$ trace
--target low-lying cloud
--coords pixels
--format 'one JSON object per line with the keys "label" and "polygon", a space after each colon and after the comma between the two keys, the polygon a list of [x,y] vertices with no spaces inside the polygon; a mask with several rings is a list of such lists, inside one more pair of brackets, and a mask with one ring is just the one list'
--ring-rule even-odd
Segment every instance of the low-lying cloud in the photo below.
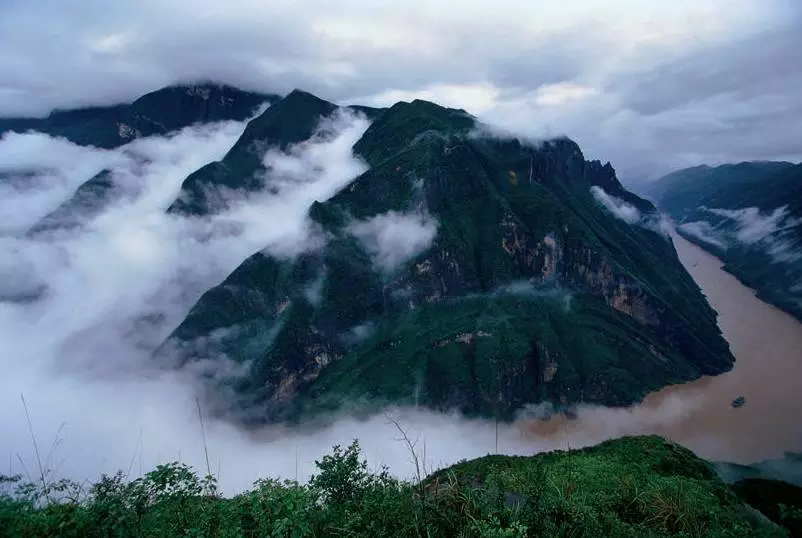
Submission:
{"label": "low-lying cloud", "polygon": [[105,168],[122,166],[127,160],[126,156],[119,152],[100,150],[75,145],[63,139],[53,138],[40,133],[6,133],[0,140],[0,214],[4,215],[0,223],[0,235],[24,232],[48,212],[68,197],[85,181]]}
{"label": "low-lying cloud", "polygon": [[705,221],[695,221],[678,225],[678,229],[682,232],[704,242],[722,249],[727,249],[727,244],[717,233],[711,224]]}
{"label": "low-lying cloud", "polygon": [[347,230],[363,242],[376,265],[387,273],[391,273],[397,269],[405,262],[427,249],[432,243],[437,233],[438,222],[424,211],[404,213],[394,211],[390,211],[365,220],[351,222]]}
{"label": "low-lying cloud", "polygon": [[632,205],[620,199],[610,195],[603,189],[598,186],[591,186],[591,192],[596,200],[617,218],[629,224],[635,224],[641,220],[641,214],[639,210]]}
{"label": "low-lying cloud", "polygon": [[[764,212],[756,207],[750,207],[735,209],[725,209],[701,207],[705,212],[728,219],[736,226],[733,233],[725,228],[719,227],[719,234],[730,236],[730,241],[739,243],[748,247],[763,248],[777,263],[789,263],[802,259],[802,255],[788,237],[789,233],[802,224],[802,219],[790,218],[787,206],[782,206],[770,211]],[[712,235],[712,231],[708,229],[708,235]]]}
{"label": "low-lying cloud", "polygon": [[553,283],[536,284],[528,280],[523,280],[519,281],[515,281],[497,288],[491,293],[494,295],[514,295],[528,297],[534,297],[547,299],[560,302],[565,312],[569,312],[571,308],[571,301],[573,294],[571,291],[564,289]]}
{"label": "low-lying cloud", "polygon": [[601,187],[595,185],[590,188],[592,194],[596,201],[609,211],[613,216],[631,225],[637,225],[649,230],[653,231],[667,238],[669,225],[661,216],[654,214],[645,215],[633,205],[609,194]]}
{"label": "low-lying cloud", "polygon": [[[6,174],[2,184],[15,186],[1,202],[8,226],[0,240],[0,275],[10,290],[44,288],[25,301],[0,300],[0,402],[0,461],[9,462],[8,473],[36,473],[36,464],[20,394],[25,397],[33,429],[47,465],[59,476],[94,480],[100,473],[121,470],[134,476],[164,461],[181,460],[205,472],[204,444],[208,449],[212,468],[227,493],[245,489],[258,477],[306,478],[314,469],[313,462],[335,445],[359,438],[371,467],[388,464],[396,475],[409,477],[414,474],[407,450],[387,416],[377,415],[364,420],[342,417],[323,429],[271,427],[248,431],[226,422],[207,419],[205,441],[201,434],[196,408],[197,380],[190,371],[164,371],[150,356],[204,291],[217,284],[249,255],[264,248],[272,254],[291,256],[309,245],[314,232],[306,215],[310,205],[342,189],[365,165],[353,157],[350,147],[368,126],[363,118],[339,115],[327,120],[316,139],[283,152],[270,152],[264,157],[270,171],[265,192],[237,195],[225,212],[205,220],[164,214],[187,173],[224,155],[244,128],[244,122],[191,127],[172,136],[143,139],[111,152],[75,147],[42,135],[14,135],[0,140],[0,152],[20,157],[13,170],[41,169],[41,161],[10,150],[12,144],[36,142],[49,160],[47,182],[39,172]],[[496,428],[493,423],[415,409],[387,410],[419,443],[429,469],[488,453],[530,454],[547,449],[577,447],[617,435],[655,432],[694,411],[697,400],[675,397],[639,410],[580,409],[578,421],[525,421]],[[126,193],[79,229],[32,238],[24,234],[29,226],[69,197],[77,186],[101,169],[111,169]],[[371,242],[377,265],[392,269],[427,246],[436,236],[437,223],[423,213],[388,213],[357,224]],[[354,339],[370,337],[371,325],[353,328]],[[510,293],[532,293],[530,286],[518,285]],[[74,155],[82,156],[81,170],[75,169]],[[727,457],[726,446],[715,453]]]}
{"label": "low-lying cloud", "polygon": [[[203,292],[217,284],[248,256],[264,248],[278,255],[291,256],[310,241],[309,206],[316,200],[325,200],[366,168],[350,150],[369,124],[364,118],[350,114],[338,114],[321,122],[319,136],[284,153],[271,152],[264,157],[279,188],[234,197],[229,210],[206,220],[165,214],[186,176],[208,162],[220,159],[243,131],[246,124],[230,122],[190,127],[170,136],[141,139],[113,151],[84,148],[39,134],[9,135],[0,140],[0,155],[5,155],[3,183],[4,236],[0,237],[0,365],[5,373],[0,383],[0,403],[8,412],[0,416],[1,459],[10,462],[9,472],[24,472],[18,454],[29,471],[35,467],[20,396],[24,394],[39,443],[46,448],[57,433],[62,439],[51,465],[61,474],[81,480],[128,467],[134,454],[146,469],[158,462],[179,458],[198,464],[197,410],[193,411],[197,380],[191,372],[164,371],[150,359],[154,349],[165,339]],[[52,231],[32,237],[25,234],[30,226],[69,197],[80,184],[102,169],[109,169],[124,195],[112,201],[102,212],[77,229]],[[251,450],[254,458],[267,458],[261,448],[274,446],[251,440],[232,425],[211,423],[209,443],[220,447],[221,458]],[[231,469],[228,476],[224,466],[221,478],[225,484],[245,487],[256,470]],[[270,467],[270,474],[284,474],[281,467]]]}
{"label": "low-lying cloud", "polygon": [[702,208],[710,213],[730,219],[737,223],[737,231],[734,237],[741,242],[749,245],[757,243],[780,231],[794,226],[800,223],[794,219],[787,219],[787,206],[783,206],[765,214],[756,207],[750,207],[738,209],[728,209]]}
{"label": "low-lying cloud", "polygon": [[[206,220],[164,214],[186,175],[204,163],[221,158],[243,129],[245,124],[218,124],[188,128],[170,137],[143,139],[111,152],[68,146],[62,141],[34,135],[46,154],[62,149],[92,160],[92,165],[73,173],[71,157],[51,165],[53,177],[69,178],[69,185],[31,182],[13,195],[29,200],[8,213],[8,221],[17,223],[0,241],[0,257],[5,284],[17,291],[36,282],[47,291],[27,302],[0,301],[0,402],[6,412],[0,416],[0,459],[9,462],[8,473],[36,474],[36,465],[21,397],[25,397],[33,428],[47,466],[57,475],[82,480],[121,470],[134,476],[164,461],[181,460],[205,472],[204,443],[209,451],[212,470],[228,493],[249,487],[254,479],[267,476],[306,479],[314,470],[313,462],[336,445],[359,438],[370,466],[389,465],[394,473],[407,478],[415,475],[406,447],[385,415],[361,420],[342,416],[323,429],[271,427],[247,431],[232,424],[207,418],[205,442],[201,435],[195,399],[200,392],[194,371],[163,370],[151,361],[151,353],[180,321],[202,292],[219,282],[247,256],[263,248],[280,255],[294,255],[290,245],[309,244],[310,228],[306,212],[313,201],[328,198],[365,168],[349,150],[368,125],[361,117],[336,116],[324,123],[327,134],[282,153],[270,152],[265,156],[273,189],[236,197],[226,212]],[[516,425],[496,427],[492,423],[416,409],[392,409],[388,412],[415,438],[430,470],[462,459],[493,453],[530,454],[543,450],[579,445],[560,434],[534,437]],[[36,219],[20,214],[32,208],[42,216],[66,199],[82,180],[107,167],[130,194],[117,199],[81,228],[31,238],[23,232]],[[437,223],[424,213],[387,213],[356,224],[356,233],[371,243],[377,264],[388,270],[425,248],[436,236]],[[355,327],[349,336],[357,341],[371,336],[372,325]],[[206,361],[207,375],[225,374],[226,365]],[[523,285],[509,292],[534,293],[536,289]],[[0,141],[0,152],[19,140]],[[24,183],[27,179],[16,175],[11,181]]]}

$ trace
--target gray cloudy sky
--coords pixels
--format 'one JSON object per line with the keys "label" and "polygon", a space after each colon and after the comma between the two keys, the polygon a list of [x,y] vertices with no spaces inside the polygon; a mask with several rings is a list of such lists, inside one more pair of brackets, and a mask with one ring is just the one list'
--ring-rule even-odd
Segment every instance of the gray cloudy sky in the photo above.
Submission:
{"label": "gray cloudy sky", "polygon": [[429,1],[417,3],[385,0],[346,0],[335,2],[309,0],[140,0],[131,3],[102,0],[3,0],[0,4],[0,115],[44,114],[51,108],[125,101],[169,83],[203,78],[214,79],[248,88],[282,93],[298,86],[335,101],[380,104],[418,97],[464,108],[493,123],[531,135],[567,134],[579,142],[588,157],[612,161],[624,180],[635,181],[687,165],[749,159],[800,159],[802,154],[802,8],[796,0],[562,0]]}

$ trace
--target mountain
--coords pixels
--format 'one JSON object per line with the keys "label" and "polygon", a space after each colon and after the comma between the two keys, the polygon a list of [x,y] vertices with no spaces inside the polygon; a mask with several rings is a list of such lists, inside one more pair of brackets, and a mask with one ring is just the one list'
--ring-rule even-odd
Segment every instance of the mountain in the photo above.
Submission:
{"label": "mountain", "polygon": [[221,161],[210,163],[190,175],[183,183],[177,200],[168,208],[168,212],[189,215],[204,215],[221,209],[224,204],[223,198],[219,193],[220,188],[253,191],[263,188],[262,177],[264,170],[260,157],[269,148],[286,149],[290,146],[311,138],[321,118],[330,115],[338,107],[306,92],[294,90],[249,123],[241,137]]}
{"label": "mountain", "polygon": [[[52,136],[62,136],[77,144],[106,148],[116,148],[140,137],[168,134],[194,124],[228,120],[241,121],[254,114],[261,105],[275,101],[277,96],[252,93],[224,85],[202,84],[172,86],[144,95],[129,105],[62,111],[55,111],[45,119],[0,119],[0,135],[5,131],[31,131],[43,132]],[[38,221],[28,232],[33,235],[59,228],[63,229],[76,228],[102,211],[120,194],[110,170],[102,170],[80,186],[72,196],[53,211]]]}
{"label": "mountain", "polygon": [[[247,374],[213,382],[233,390],[246,420],[285,420],[351,406],[368,408],[388,403],[417,404],[439,409],[458,409],[467,414],[509,418],[543,402],[565,407],[582,402],[628,406],[656,388],[730,370],[734,360],[716,324],[716,315],[680,263],[670,240],[660,229],[654,206],[622,188],[611,165],[585,160],[577,144],[565,138],[535,143],[495,135],[466,112],[418,100],[398,103],[378,114],[352,151],[370,167],[334,197],[313,204],[308,216],[326,244],[289,260],[258,251],[202,297],[156,355],[162,359],[177,351],[183,364],[200,360],[238,364]],[[293,92],[254,120],[226,157],[190,176],[173,211],[197,214],[215,210],[206,194],[218,188],[256,189],[269,184],[270,173],[257,158],[264,147],[286,147],[312,135],[320,118],[338,108],[302,92]]]}
{"label": "mountain", "polygon": [[714,167],[702,165],[675,171],[659,178],[645,187],[645,193],[659,201],[660,208],[666,211],[679,220],[684,217],[685,212],[694,210],[700,205],[715,207],[717,197],[729,191],[735,191],[742,186],[757,183],[794,165],[788,162],[755,161],[721,165]]}
{"label": "mountain", "polygon": [[65,138],[78,145],[89,145],[107,149],[116,148],[140,137],[166,134],[196,123],[229,120],[242,121],[251,115],[259,105],[276,100],[277,96],[242,91],[231,86],[207,83],[203,84],[169,86],[144,95],[132,103],[103,107],[91,107],[73,110],[56,110],[44,118],[0,118],[0,133],[35,131]]}
{"label": "mountain", "polygon": [[[224,190],[256,191],[265,187],[263,180],[266,172],[261,158],[268,149],[285,150],[312,137],[321,119],[330,115],[340,107],[308,93],[297,89],[275,103],[261,115],[250,122],[242,136],[221,161],[210,163],[190,175],[183,183],[178,198],[168,209],[168,213],[197,216],[207,215],[224,209],[226,205]],[[384,109],[362,106],[348,107],[370,118],[377,117]]]}
{"label": "mountain", "polygon": [[676,172],[658,180],[658,204],[681,224],[677,230],[690,240],[712,252],[724,261],[724,269],[738,277],[744,284],[757,290],[760,297],[802,319],[802,165],[783,162],[757,162],[714,167],[700,167]]}

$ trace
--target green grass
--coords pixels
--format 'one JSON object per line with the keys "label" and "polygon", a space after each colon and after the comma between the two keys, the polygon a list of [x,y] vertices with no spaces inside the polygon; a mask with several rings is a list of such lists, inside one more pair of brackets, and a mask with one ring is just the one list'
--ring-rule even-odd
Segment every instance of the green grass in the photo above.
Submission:
{"label": "green grass", "polygon": [[683,448],[655,436],[624,438],[583,450],[543,454],[532,457],[489,456],[458,464],[413,482],[396,480],[385,471],[369,472],[356,441],[349,447],[339,447],[316,463],[318,471],[306,485],[292,481],[258,480],[250,491],[229,498],[219,495],[214,477],[199,478],[189,467],[176,463],[160,466],[141,478],[127,482],[121,474],[106,476],[87,490],[67,481],[46,487],[20,483],[18,478],[4,478],[5,493],[0,493],[0,536],[215,536],[219,537],[250,536],[466,536],[489,537],[545,536],[599,537],[604,536],[705,536],[786,536],[785,531],[747,509],[715,474],[710,465]]}

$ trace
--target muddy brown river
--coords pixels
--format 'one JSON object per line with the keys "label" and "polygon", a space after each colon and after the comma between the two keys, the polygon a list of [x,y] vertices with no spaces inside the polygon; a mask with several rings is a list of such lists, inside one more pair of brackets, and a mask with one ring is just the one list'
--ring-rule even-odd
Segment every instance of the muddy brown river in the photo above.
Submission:
{"label": "muddy brown river", "polygon": [[[688,447],[704,458],[745,463],[782,456],[784,451],[802,451],[802,323],[784,312],[758,299],[754,292],[722,269],[721,261],[677,235],[672,235],[681,260],[719,315],[718,321],[736,359],[735,367],[728,373],[666,388],[648,396],[642,404],[629,409],[583,408],[575,420],[554,419],[548,422],[519,424],[530,436],[564,445],[580,446],[623,435],[655,433],[663,435]],[[731,402],[740,395],[746,399],[745,406],[733,408]]]}

